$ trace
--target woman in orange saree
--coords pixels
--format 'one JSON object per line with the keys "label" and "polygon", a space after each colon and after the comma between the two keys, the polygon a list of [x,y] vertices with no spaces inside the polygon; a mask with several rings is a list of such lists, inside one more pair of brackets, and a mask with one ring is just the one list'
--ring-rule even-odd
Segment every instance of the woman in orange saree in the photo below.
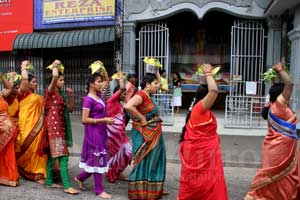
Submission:
{"label": "woman in orange saree", "polygon": [[297,198],[297,191],[299,187],[297,151],[297,141],[299,138],[296,131],[296,123],[297,121],[295,113],[288,107],[288,102],[292,93],[293,85],[289,76],[284,70],[282,64],[278,63],[272,67],[280,74],[284,84],[279,83],[273,85],[270,89],[270,104],[263,109],[262,116],[266,119],[268,119],[268,133],[265,137],[262,149],[262,164],[261,168],[257,170],[256,175],[251,183],[249,192],[246,195],[244,199],[247,200],[290,200],[299,199],[299,195]]}
{"label": "woman in orange saree", "polygon": [[203,86],[198,87],[196,94],[186,118],[186,124],[182,132],[180,144],[180,153],[181,167],[180,186],[178,194],[178,200],[227,200],[228,198],[222,162],[220,143],[219,137],[217,133],[217,122],[214,114],[210,110],[218,95],[218,89],[215,81],[211,74],[212,66],[209,64],[204,64],[204,70],[207,82],[207,87]]}
{"label": "woman in orange saree", "polygon": [[[21,72],[26,73],[29,79],[25,80],[26,87],[22,90],[23,92],[18,96],[19,106],[18,124],[19,130],[19,134],[17,138],[16,148],[17,162],[20,174],[27,179],[38,182],[43,184],[45,183],[46,171],[47,155],[39,155],[39,147],[43,137],[45,137],[44,114],[44,101],[43,97],[35,93],[37,85],[37,80],[34,76],[30,74],[28,76],[28,72],[26,68]],[[23,61],[21,66],[26,66],[31,63],[28,61]]]}
{"label": "woman in orange saree", "polygon": [[15,152],[15,140],[18,132],[16,126],[11,118],[8,113],[8,104],[3,97],[8,97],[11,92],[11,86],[4,77],[2,73],[0,73],[0,78],[4,84],[5,88],[9,88],[1,91],[0,94],[0,184],[11,186],[17,186],[19,183],[19,177],[16,163]]}

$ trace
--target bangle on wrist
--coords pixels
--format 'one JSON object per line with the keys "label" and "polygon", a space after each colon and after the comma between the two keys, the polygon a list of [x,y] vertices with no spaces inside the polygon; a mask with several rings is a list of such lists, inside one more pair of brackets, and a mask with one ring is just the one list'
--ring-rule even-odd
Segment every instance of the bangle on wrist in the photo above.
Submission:
{"label": "bangle on wrist", "polygon": [[207,72],[209,73],[205,73],[205,76],[211,76],[212,75],[211,72]]}
{"label": "bangle on wrist", "polygon": [[97,122],[97,120],[95,118],[93,122],[95,125]]}

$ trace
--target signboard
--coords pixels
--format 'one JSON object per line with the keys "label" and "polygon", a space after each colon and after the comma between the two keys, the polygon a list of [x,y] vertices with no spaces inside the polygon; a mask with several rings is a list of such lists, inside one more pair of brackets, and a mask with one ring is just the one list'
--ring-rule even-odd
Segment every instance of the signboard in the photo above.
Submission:
{"label": "signboard", "polygon": [[113,19],[115,15],[115,0],[54,0],[43,0],[43,24],[59,23],[66,22],[90,21],[100,20],[104,20]]}
{"label": "signboard", "polygon": [[13,42],[17,34],[26,33],[33,33],[33,0],[0,0],[0,51],[12,51]]}
{"label": "signboard", "polygon": [[116,6],[115,0],[34,0],[34,29],[52,29],[73,28],[93,26],[111,26],[115,24]]}

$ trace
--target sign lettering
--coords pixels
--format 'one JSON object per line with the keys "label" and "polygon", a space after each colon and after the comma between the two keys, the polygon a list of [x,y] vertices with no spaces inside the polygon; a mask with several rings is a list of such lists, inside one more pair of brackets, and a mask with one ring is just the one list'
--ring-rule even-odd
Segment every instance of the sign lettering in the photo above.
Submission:
{"label": "sign lettering", "polygon": [[43,7],[43,24],[60,23],[65,22],[86,21],[105,20],[109,20],[114,19],[115,13],[115,0],[58,0],[54,1],[50,0],[44,0]]}

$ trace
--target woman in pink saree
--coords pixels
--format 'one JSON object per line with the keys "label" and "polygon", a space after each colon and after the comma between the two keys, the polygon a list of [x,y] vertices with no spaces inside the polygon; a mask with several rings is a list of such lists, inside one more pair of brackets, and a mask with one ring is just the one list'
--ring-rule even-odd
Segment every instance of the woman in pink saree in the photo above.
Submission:
{"label": "woman in pink saree", "polygon": [[108,99],[107,104],[107,116],[114,118],[114,123],[110,125],[110,124],[107,125],[108,137],[109,159],[109,168],[106,174],[107,178],[109,182],[115,182],[117,179],[122,180],[126,180],[125,175],[124,177],[123,172],[130,163],[132,158],[132,147],[130,143],[128,138],[125,133],[125,119],[123,107],[121,103],[125,99],[126,91],[122,71],[119,74],[119,85],[115,88],[112,96]]}
{"label": "woman in pink saree", "polygon": [[299,195],[297,198],[297,193],[299,186],[297,150],[297,141],[299,138],[296,131],[296,124],[297,120],[296,115],[289,107],[288,105],[293,89],[293,85],[289,76],[285,71],[281,63],[273,65],[273,69],[279,73],[283,82],[274,84],[270,89],[270,102],[268,106],[263,109],[262,114],[263,118],[268,120],[268,132],[265,137],[262,149],[262,164],[261,168],[257,170],[256,174],[250,186],[250,189],[243,200],[290,200],[299,199]]}

